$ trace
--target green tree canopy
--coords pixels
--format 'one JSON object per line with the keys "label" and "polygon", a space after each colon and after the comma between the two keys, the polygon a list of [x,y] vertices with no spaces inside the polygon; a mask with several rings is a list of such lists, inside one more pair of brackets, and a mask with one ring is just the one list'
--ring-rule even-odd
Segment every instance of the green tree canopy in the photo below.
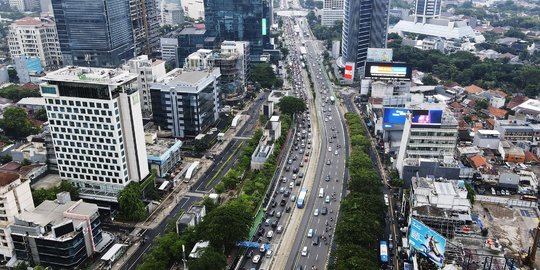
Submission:
{"label": "green tree canopy", "polygon": [[224,269],[227,265],[227,259],[225,255],[211,248],[205,248],[202,252],[201,256],[198,259],[190,260],[188,264],[190,270],[219,270]]}
{"label": "green tree canopy", "polygon": [[302,99],[295,97],[290,96],[286,96],[282,98],[281,99],[277,104],[281,113],[286,114],[291,116],[297,113],[305,111],[307,108],[305,103]]}
{"label": "green tree canopy", "polygon": [[141,188],[139,183],[130,182],[118,195],[118,199],[120,214],[120,218],[127,221],[141,221],[147,216],[147,212],[144,204],[142,200],[142,193]]}
{"label": "green tree canopy", "polygon": [[203,221],[198,228],[197,233],[201,239],[210,241],[211,246],[218,249],[230,250],[238,241],[245,240],[248,235],[252,219],[252,214],[249,207],[237,201],[233,201],[215,209],[206,215]]}
{"label": "green tree canopy", "polygon": [[251,79],[252,81],[257,83],[263,88],[271,88],[275,86],[277,86],[278,82],[275,74],[273,69],[272,69],[271,65],[267,64],[258,64],[253,67],[251,71]]}
{"label": "green tree canopy", "polygon": [[47,189],[42,188],[36,190],[32,190],[32,195],[34,203],[36,206],[40,204],[46,200],[56,200],[56,194],[64,191],[69,192],[72,200],[79,200],[79,189],[68,182],[69,181],[64,180],[60,184],[60,186]]}
{"label": "green tree canopy", "polygon": [[3,119],[0,119],[0,128],[2,128],[7,136],[16,139],[24,138],[32,134],[38,134],[39,129],[35,127],[28,117],[28,115],[24,109],[17,107],[9,107],[4,111],[3,115]]}
{"label": "green tree canopy", "polygon": [[11,85],[0,89],[0,97],[6,98],[11,100],[15,102],[17,102],[21,99],[27,97],[39,97],[41,96],[38,90],[26,89],[21,87],[17,85]]}

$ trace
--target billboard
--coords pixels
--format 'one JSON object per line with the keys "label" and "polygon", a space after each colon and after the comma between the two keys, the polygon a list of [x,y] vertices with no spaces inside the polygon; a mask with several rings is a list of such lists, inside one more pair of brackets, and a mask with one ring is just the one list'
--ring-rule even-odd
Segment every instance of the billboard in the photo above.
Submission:
{"label": "billboard", "polygon": [[444,256],[445,251],[446,239],[416,219],[412,218],[409,233],[409,245],[415,249],[418,252],[424,255],[431,260],[437,265],[441,268],[443,266]]}
{"label": "billboard", "polygon": [[355,63],[353,62],[347,62],[345,65],[344,78],[345,80],[349,80],[350,81],[354,79],[355,67]]}
{"label": "billboard", "polygon": [[411,117],[411,121],[413,125],[440,125],[442,121],[442,117],[443,111],[441,110],[412,110],[411,112],[412,116]]}
{"label": "billboard", "polygon": [[373,62],[366,62],[365,75],[366,78],[396,79],[405,80],[411,80],[412,72],[412,68],[409,64],[401,63],[395,63]]}
{"label": "billboard", "polygon": [[377,48],[368,48],[367,53],[367,61],[370,62],[391,62],[393,58],[393,50],[391,49]]}
{"label": "billboard", "polygon": [[397,125],[404,125],[406,120],[406,116],[409,111],[408,109],[398,108],[385,108],[383,112],[383,129],[386,129],[393,128]]}
{"label": "billboard", "polygon": [[267,23],[266,18],[262,18],[262,35],[265,36],[266,36],[267,32]]}

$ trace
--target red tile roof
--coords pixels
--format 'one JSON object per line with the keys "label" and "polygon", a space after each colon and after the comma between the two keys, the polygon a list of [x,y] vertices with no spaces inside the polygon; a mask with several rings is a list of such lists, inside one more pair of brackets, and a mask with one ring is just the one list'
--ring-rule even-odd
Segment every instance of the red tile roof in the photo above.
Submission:
{"label": "red tile roof", "polygon": [[526,151],[525,154],[525,162],[534,163],[540,163],[540,158],[539,160],[538,156],[533,153],[529,151]]}
{"label": "red tile roof", "polygon": [[479,155],[474,155],[476,156],[470,157],[471,165],[476,169],[483,167],[487,167],[489,165],[484,157]]}
{"label": "red tile roof", "polygon": [[16,180],[20,178],[19,174],[15,173],[7,172],[0,172],[0,186],[4,186],[8,185]]}
{"label": "red tile roof", "polygon": [[467,86],[464,88],[467,93],[472,94],[477,94],[482,92],[486,90],[482,88],[473,84],[468,86]]}
{"label": "red tile roof", "polygon": [[506,118],[506,114],[508,113],[506,110],[493,107],[492,108],[491,106],[486,109],[489,111],[489,114],[499,119],[503,119]]}
{"label": "red tile roof", "polygon": [[521,104],[529,99],[527,96],[521,95],[516,95],[518,96],[514,96],[506,106],[506,108],[511,109]]}
{"label": "red tile roof", "polygon": [[504,98],[507,97],[507,94],[499,89],[494,89],[496,90],[489,90],[488,92],[492,93],[493,94],[497,95]]}

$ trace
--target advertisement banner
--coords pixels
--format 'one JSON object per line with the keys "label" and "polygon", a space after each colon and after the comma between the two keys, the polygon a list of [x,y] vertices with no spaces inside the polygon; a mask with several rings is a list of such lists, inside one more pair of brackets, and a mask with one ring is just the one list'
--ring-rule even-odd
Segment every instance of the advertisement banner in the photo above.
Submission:
{"label": "advertisement banner", "polygon": [[353,62],[347,62],[345,66],[344,77],[345,80],[349,80],[350,81],[354,79],[354,75],[355,63]]}
{"label": "advertisement banner", "polygon": [[410,227],[409,236],[409,245],[413,248],[418,252],[424,255],[431,260],[437,265],[441,268],[443,266],[444,256],[445,251],[446,239],[416,219],[412,218]]}
{"label": "advertisement banner", "polygon": [[440,125],[442,121],[442,114],[443,114],[442,110],[413,110],[411,120],[412,124],[417,125]]}
{"label": "advertisement banner", "polygon": [[391,62],[393,57],[393,50],[391,49],[377,48],[368,48],[367,55],[367,61],[372,62]]}
{"label": "advertisement banner", "polygon": [[366,62],[365,75],[366,78],[383,79],[411,80],[412,74],[412,68],[409,64],[401,63],[395,63],[373,62]]}

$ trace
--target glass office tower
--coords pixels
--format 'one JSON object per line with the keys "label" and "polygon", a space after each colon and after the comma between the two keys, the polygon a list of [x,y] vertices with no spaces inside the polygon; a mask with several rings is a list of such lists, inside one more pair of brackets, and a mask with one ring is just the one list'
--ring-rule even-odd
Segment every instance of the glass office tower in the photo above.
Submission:
{"label": "glass office tower", "polygon": [[53,11],[55,16],[59,40],[62,53],[64,57],[64,63],[70,65],[97,67],[116,67],[134,56],[134,45],[132,28],[130,16],[130,1],[122,0],[52,0]]}
{"label": "glass office tower", "polygon": [[352,62],[356,64],[356,76],[362,77],[367,56],[367,48],[385,48],[387,36],[388,20],[389,0],[345,0],[344,7],[344,14],[342,34],[342,52],[343,62]]}
{"label": "glass office tower", "polygon": [[251,46],[251,51],[252,55],[258,56],[262,54],[263,49],[267,48],[269,42],[272,12],[270,0],[204,0],[205,14],[205,23],[208,36],[216,37],[220,41],[228,40],[237,41],[249,41]]}

